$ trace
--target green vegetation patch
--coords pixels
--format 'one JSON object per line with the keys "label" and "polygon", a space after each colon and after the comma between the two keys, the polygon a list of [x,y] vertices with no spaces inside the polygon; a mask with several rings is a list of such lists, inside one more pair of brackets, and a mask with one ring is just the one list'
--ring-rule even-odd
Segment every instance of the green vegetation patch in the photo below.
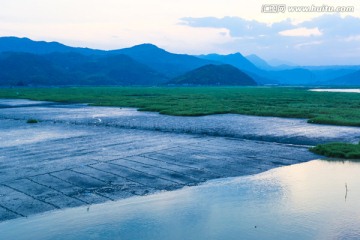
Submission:
{"label": "green vegetation patch", "polygon": [[359,159],[360,161],[360,141],[359,144],[339,143],[335,143],[321,144],[309,149],[312,152],[329,157],[337,158],[354,159]]}
{"label": "green vegetation patch", "polygon": [[306,88],[284,87],[69,87],[57,88],[0,88],[0,98],[15,98],[72,103],[88,103],[92,105],[99,106],[131,107],[138,108],[142,111],[151,111],[169,115],[188,116],[196,116],[227,113],[264,116],[299,118],[307,118],[309,123],[351,126],[360,126],[360,94],[356,93],[312,92]]}
{"label": "green vegetation patch", "polygon": [[34,124],[40,122],[36,119],[28,119],[27,122],[29,124]]}

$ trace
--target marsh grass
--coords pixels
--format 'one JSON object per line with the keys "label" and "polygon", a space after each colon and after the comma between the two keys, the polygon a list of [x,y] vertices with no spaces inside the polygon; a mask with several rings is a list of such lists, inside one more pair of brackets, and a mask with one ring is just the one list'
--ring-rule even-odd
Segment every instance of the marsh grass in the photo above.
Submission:
{"label": "marsh grass", "polygon": [[28,119],[27,122],[29,124],[35,124],[39,122],[37,119]]}
{"label": "marsh grass", "polygon": [[350,159],[356,159],[360,161],[360,141],[358,144],[342,143],[333,143],[321,144],[316,146],[312,148],[310,148],[310,151],[327,157],[339,158]]}
{"label": "marsh grass", "polygon": [[354,126],[360,126],[360,94],[356,93],[314,92],[310,91],[306,88],[284,87],[66,87],[62,88],[0,88],[0,98],[20,98],[36,100],[72,103],[88,103],[95,106],[133,107],[143,111],[151,111],[169,115],[186,116],[197,116],[229,113],[262,116],[287,117],[294,118],[307,118],[309,123]]}

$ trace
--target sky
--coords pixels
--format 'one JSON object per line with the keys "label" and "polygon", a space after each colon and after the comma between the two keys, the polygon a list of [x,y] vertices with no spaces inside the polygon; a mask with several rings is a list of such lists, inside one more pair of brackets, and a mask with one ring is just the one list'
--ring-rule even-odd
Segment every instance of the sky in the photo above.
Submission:
{"label": "sky", "polygon": [[[0,36],[8,36],[27,37],[35,40],[56,41],[72,46],[87,47],[101,49],[118,49],[144,43],[152,43],[171,52],[193,54],[219,53],[224,54],[239,52],[244,55],[255,54],[267,60],[277,59],[286,62],[302,65],[360,65],[360,0],[305,0],[301,1],[289,0],[261,0],[251,1],[229,0],[95,0],[0,0]],[[290,12],[289,7],[296,6],[313,6],[354,6],[354,12],[329,13],[321,12]],[[265,13],[270,3],[286,5],[285,11],[278,13]]]}

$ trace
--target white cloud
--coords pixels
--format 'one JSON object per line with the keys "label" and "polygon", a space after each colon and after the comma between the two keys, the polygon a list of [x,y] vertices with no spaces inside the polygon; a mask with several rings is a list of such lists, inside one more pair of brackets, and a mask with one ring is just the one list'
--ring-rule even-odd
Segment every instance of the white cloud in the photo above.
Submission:
{"label": "white cloud", "polygon": [[345,42],[347,42],[360,41],[360,35],[353,35],[355,36],[350,36],[344,39]]}
{"label": "white cloud", "polygon": [[297,28],[288,30],[280,31],[279,34],[283,36],[294,37],[307,37],[316,36],[320,36],[323,34],[317,27],[315,28],[310,28],[300,27],[302,28]]}
{"label": "white cloud", "polygon": [[360,65],[360,55],[353,54],[355,49],[360,46],[360,18],[349,16],[343,16],[339,14],[324,14],[324,15],[304,21],[294,23],[293,19],[287,19],[277,22],[271,24],[267,24],[263,22],[236,17],[228,17],[218,18],[212,17],[190,18],[182,18],[184,25],[198,29],[206,28],[213,29],[228,29],[230,34],[234,41],[218,45],[229,52],[241,52],[245,54],[257,54],[269,59],[276,58],[284,59],[304,65],[324,65],[343,64]]}
{"label": "white cloud", "polygon": [[323,43],[323,41],[310,41],[312,42],[308,42],[297,44],[294,46],[295,48],[300,49],[304,47],[313,46],[315,45],[319,45]]}

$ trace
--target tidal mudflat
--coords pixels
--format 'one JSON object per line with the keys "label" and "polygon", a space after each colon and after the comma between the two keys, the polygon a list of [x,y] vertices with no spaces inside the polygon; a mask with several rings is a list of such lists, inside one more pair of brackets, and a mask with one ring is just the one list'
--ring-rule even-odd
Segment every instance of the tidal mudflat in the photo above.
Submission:
{"label": "tidal mudflat", "polygon": [[[0,103],[0,139],[0,221],[29,216],[49,211],[124,199],[130,197],[147,195],[166,190],[174,190],[195,185],[214,179],[251,175],[263,172],[273,168],[308,161],[319,157],[307,150],[308,145],[330,141],[341,141],[356,142],[360,135],[360,128],[308,124],[304,119],[265,118],[236,115],[222,115],[198,117],[176,117],[138,111],[126,108],[92,107],[84,105],[68,105],[43,102],[30,103],[22,100],[5,100]],[[29,118],[39,120],[38,124],[26,124]]]}
{"label": "tidal mudflat", "polygon": [[5,239],[74,239],[78,240],[87,239],[153,239],[162,240],[173,239],[178,240],[197,239],[201,240],[210,239],[292,239],[297,240],[312,239],[317,240],[340,239],[360,239],[360,191],[358,187],[360,183],[360,163],[348,162],[330,162],[318,160],[308,162],[279,168],[255,175],[224,179],[212,180],[200,186],[184,188],[180,190],[159,193],[147,196],[131,198],[112,202],[45,213],[27,218],[21,218],[6,222],[0,223],[0,234]]}

